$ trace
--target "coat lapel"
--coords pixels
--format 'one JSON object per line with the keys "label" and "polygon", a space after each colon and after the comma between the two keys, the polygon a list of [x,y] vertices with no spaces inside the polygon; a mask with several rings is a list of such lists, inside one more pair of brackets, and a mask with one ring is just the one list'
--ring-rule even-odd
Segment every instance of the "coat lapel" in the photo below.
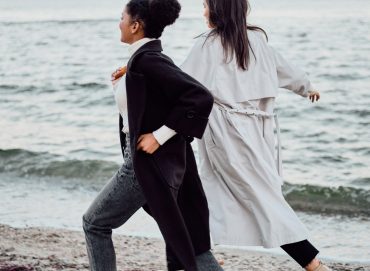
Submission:
{"label": "coat lapel", "polygon": [[135,150],[134,148],[138,139],[141,128],[142,119],[145,111],[146,97],[146,93],[145,80],[143,75],[138,73],[131,72],[126,74],[127,101],[128,117],[130,137],[131,153],[135,155]]}
{"label": "coat lapel", "polygon": [[144,75],[139,72],[135,70],[135,60],[142,54],[146,52],[162,52],[161,40],[154,40],[145,44],[136,51],[132,56],[129,61],[127,66],[126,81],[127,100],[128,112],[128,116],[130,135],[130,141],[133,155],[135,153],[135,149],[136,143],[140,135],[142,119],[145,111],[146,99],[146,86],[145,79]]}

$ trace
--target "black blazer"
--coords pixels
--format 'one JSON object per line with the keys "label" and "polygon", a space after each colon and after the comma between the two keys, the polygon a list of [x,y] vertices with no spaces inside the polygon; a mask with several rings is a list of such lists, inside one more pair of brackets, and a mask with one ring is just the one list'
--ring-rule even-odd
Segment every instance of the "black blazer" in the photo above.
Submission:
{"label": "black blazer", "polygon": [[[187,270],[196,270],[195,256],[210,249],[209,225],[209,214],[207,202],[198,173],[193,151],[190,142],[193,137],[201,138],[206,127],[213,104],[213,98],[209,91],[197,81],[179,69],[170,58],[161,53],[162,49],[160,40],[153,40],[144,45],[129,59],[126,81],[129,129],[130,133],[130,146],[132,153],[134,169],[138,181],[147,200],[146,210],[151,214],[158,224],[167,246],[175,255]],[[178,134],[166,142],[152,155],[136,150],[137,141],[139,136],[145,133],[150,133],[161,127],[163,124],[175,130]],[[126,147],[124,135],[122,131],[122,119],[120,116],[119,127],[122,151]]]}

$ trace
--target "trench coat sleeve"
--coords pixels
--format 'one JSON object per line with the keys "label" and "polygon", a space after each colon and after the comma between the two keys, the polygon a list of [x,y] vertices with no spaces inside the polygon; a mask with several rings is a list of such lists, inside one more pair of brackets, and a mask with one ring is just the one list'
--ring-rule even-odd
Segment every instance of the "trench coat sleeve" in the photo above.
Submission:
{"label": "trench coat sleeve", "polygon": [[308,97],[309,91],[313,90],[313,87],[305,72],[291,64],[279,53],[274,49],[270,47],[272,53],[276,64],[278,80],[280,88],[284,88],[290,90],[299,95],[304,97]]}
{"label": "trench coat sleeve", "polygon": [[155,84],[160,89],[170,102],[172,108],[164,124],[178,133],[190,137],[202,138],[205,129],[207,124],[209,115],[212,109],[213,103],[213,96],[203,85],[187,74],[174,64],[171,59],[164,55],[156,52],[147,52],[140,57],[136,64],[138,68],[148,81]]}

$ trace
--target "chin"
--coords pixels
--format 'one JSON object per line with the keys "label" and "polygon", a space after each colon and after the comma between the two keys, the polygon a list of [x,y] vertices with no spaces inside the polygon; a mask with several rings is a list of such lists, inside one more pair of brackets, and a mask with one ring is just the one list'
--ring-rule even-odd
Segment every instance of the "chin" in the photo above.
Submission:
{"label": "chin", "polygon": [[127,39],[127,38],[122,36],[121,38],[121,42],[127,44],[131,44],[129,39]]}

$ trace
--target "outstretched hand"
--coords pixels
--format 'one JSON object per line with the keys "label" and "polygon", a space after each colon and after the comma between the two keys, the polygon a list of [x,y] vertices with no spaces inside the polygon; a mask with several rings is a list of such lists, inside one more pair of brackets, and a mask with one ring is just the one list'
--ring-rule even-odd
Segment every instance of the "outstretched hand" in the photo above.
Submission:
{"label": "outstretched hand", "polygon": [[320,93],[317,91],[310,91],[309,94],[309,99],[310,99],[312,103],[319,100],[320,98]]}
{"label": "outstretched hand", "polygon": [[137,144],[137,150],[141,150],[149,154],[153,154],[160,146],[160,145],[152,133],[147,133],[149,134],[144,134],[139,137]]}

